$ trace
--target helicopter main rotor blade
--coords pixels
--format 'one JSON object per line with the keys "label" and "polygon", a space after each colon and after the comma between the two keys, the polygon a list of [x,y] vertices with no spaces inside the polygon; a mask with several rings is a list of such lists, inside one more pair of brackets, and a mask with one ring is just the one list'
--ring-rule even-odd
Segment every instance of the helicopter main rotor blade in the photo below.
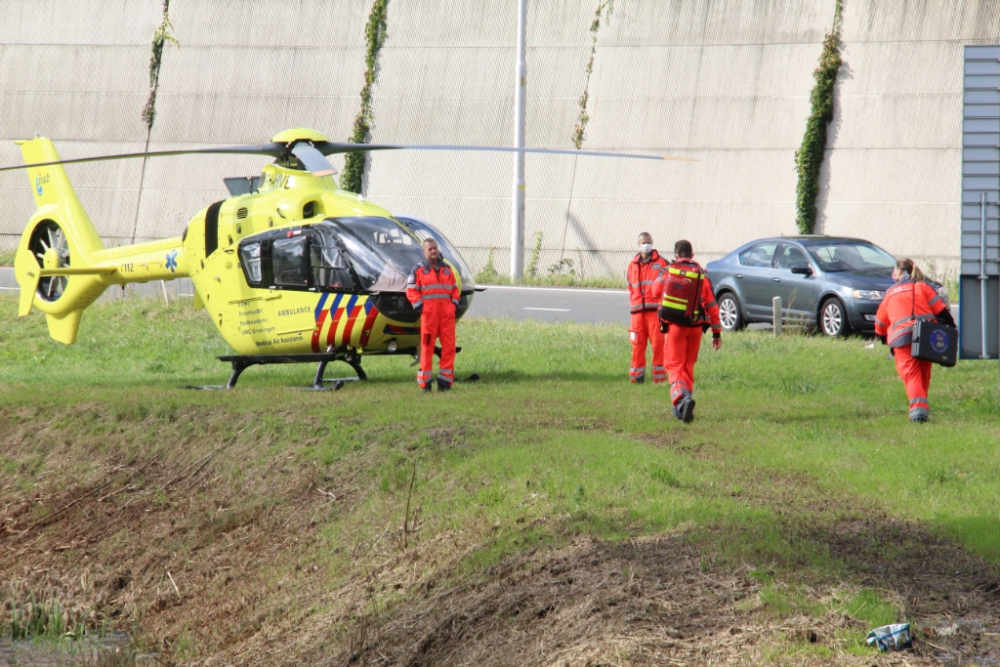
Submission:
{"label": "helicopter main rotor blade", "polygon": [[[290,152],[296,156],[308,170],[319,176],[330,175],[337,172],[323,156],[363,151],[398,150],[466,151],[575,155],[637,159],[677,161],[700,161],[695,158],[629,153],[619,153],[565,149],[525,148],[494,146],[444,145],[369,144],[318,142],[314,145],[300,140],[292,146]],[[286,144],[273,142],[268,144],[165,151],[152,151],[70,159],[13,166],[0,167],[0,172],[28,168],[65,164],[73,164],[145,157],[160,157],[199,154],[219,154],[266,155],[277,159],[288,155],[289,149]]]}
{"label": "helicopter main rotor blade", "polygon": [[291,148],[291,153],[296,156],[305,168],[315,176],[319,177],[326,176],[331,176],[336,173],[336,169],[331,165],[322,152],[318,150],[309,143],[302,142],[298,142]]}
{"label": "helicopter main rotor blade", "polygon": [[392,144],[362,144],[324,142],[316,144],[316,148],[325,155],[372,150],[422,150],[455,151],[505,152],[518,153],[578,155],[601,157],[631,158],[655,160],[682,161],[700,161],[695,158],[642,154],[589,151],[570,149],[524,148],[496,146],[452,145],[414,145]]}
{"label": "helicopter main rotor blade", "polygon": [[197,154],[254,154],[265,155],[277,158],[286,152],[286,145],[279,143],[270,143],[262,145],[255,145],[176,150],[172,151],[153,151],[71,159],[4,167],[0,167],[0,172],[19,169],[56,165],[82,163],[148,157],[155,157]]}

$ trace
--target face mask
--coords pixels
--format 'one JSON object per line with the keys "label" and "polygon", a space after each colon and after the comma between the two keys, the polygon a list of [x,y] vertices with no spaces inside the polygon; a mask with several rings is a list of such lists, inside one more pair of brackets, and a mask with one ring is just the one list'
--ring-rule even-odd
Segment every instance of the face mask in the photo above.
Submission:
{"label": "face mask", "polygon": [[642,243],[640,246],[641,253],[644,254],[649,254],[652,250],[652,244],[650,243]]}

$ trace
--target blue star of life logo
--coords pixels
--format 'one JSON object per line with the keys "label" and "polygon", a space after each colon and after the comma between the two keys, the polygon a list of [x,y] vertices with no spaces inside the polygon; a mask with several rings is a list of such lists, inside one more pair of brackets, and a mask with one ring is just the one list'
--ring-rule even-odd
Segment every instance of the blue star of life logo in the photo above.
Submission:
{"label": "blue star of life logo", "polygon": [[176,259],[178,254],[177,250],[174,250],[166,255],[166,268],[170,270],[173,274],[175,272],[177,267],[177,263]]}

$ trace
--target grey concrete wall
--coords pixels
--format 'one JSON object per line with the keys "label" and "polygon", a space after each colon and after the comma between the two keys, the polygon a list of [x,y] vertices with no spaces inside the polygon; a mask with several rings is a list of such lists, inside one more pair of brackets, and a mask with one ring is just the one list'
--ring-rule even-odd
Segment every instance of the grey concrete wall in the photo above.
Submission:
{"label": "grey concrete wall", "polygon": [[[697,163],[614,161],[582,157],[527,157],[526,256],[538,231],[542,234],[541,272],[564,256],[589,275],[621,272],[640,230],[650,231],[662,248],[680,236],[692,240],[700,258],[713,258],[757,236],[795,232],[795,150],[800,146],[823,35],[832,28],[836,0],[618,0],[601,25],[591,76],[585,149],[695,156]],[[820,227],[824,232],[869,237],[897,255],[908,254],[947,270],[957,258],[960,214],[962,45],[1000,40],[1000,10],[995,0],[844,0],[844,57],[820,200]],[[314,127],[336,140],[346,140],[357,112],[364,68],[364,28],[371,3],[367,1],[173,0],[170,15],[180,47],[166,46],[155,123],[148,137],[150,150],[263,142],[287,127]],[[20,162],[13,140],[41,133],[53,138],[63,157],[141,150],[148,136],[140,114],[148,92],[150,42],[161,17],[161,0],[0,0],[0,164]],[[390,0],[386,43],[374,92],[374,142],[504,144],[512,143],[516,0]],[[396,212],[418,215],[441,227],[479,268],[492,247],[497,268],[507,268],[513,160],[510,155],[400,152],[372,155],[367,180],[367,196]],[[222,177],[258,173],[262,160],[251,157],[175,157],[142,162],[138,160],[67,167],[82,200],[109,245],[176,235],[198,209],[225,196]],[[529,0],[527,144],[570,149],[591,50],[591,25],[598,0]],[[0,173],[0,248],[14,245],[34,205],[24,173]]]}

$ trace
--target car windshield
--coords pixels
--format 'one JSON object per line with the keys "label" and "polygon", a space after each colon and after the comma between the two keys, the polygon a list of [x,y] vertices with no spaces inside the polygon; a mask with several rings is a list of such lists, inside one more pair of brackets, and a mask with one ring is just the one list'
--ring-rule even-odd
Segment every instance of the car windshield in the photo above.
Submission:
{"label": "car windshield", "polygon": [[330,218],[315,227],[319,232],[333,232],[343,245],[346,255],[360,282],[360,289],[374,291],[405,292],[408,274],[424,257],[419,241],[408,231],[392,220],[384,217]]}
{"label": "car windshield", "polygon": [[865,272],[880,273],[891,272],[896,260],[882,249],[870,243],[858,242],[831,242],[811,244],[807,246],[809,252],[823,271],[828,272]]}

